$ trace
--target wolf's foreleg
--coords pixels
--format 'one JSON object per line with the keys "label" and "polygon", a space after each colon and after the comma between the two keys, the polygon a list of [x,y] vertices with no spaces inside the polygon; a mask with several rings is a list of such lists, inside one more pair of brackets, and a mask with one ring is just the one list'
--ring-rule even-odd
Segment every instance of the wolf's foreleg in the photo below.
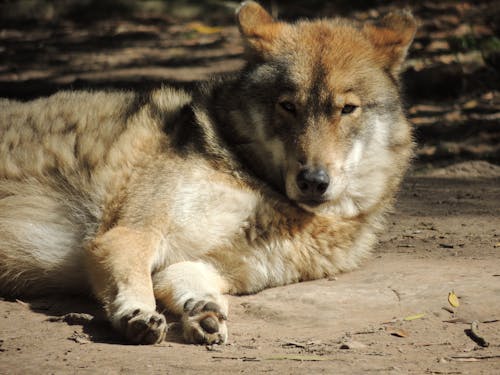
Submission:
{"label": "wolf's foreleg", "polygon": [[128,340],[134,343],[151,344],[162,341],[165,337],[167,325],[164,316],[156,311],[156,306],[151,277],[151,265],[155,254],[157,238],[148,234],[125,227],[115,227],[94,240],[87,254],[87,265],[91,283],[95,294],[102,302],[112,324],[115,328],[126,336]]}
{"label": "wolf's foreleg", "polygon": [[226,283],[214,267],[201,261],[186,261],[173,264],[153,275],[153,280],[155,297],[171,312],[182,316],[183,335],[186,341],[192,343],[224,343],[227,339],[227,329],[226,322],[228,310],[227,300],[223,294],[226,290]]}

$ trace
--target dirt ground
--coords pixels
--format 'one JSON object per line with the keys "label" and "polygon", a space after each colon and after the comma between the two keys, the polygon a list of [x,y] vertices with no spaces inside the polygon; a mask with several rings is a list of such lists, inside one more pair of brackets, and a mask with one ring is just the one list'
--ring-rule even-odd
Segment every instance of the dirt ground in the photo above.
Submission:
{"label": "dirt ground", "polygon": [[[470,161],[459,168],[438,169],[437,176],[411,176],[405,180],[395,214],[390,216],[388,228],[372,258],[359,270],[338,276],[332,280],[320,280],[271,289],[252,296],[230,297],[230,342],[222,346],[190,346],[181,342],[177,325],[173,323],[167,341],[155,346],[126,346],[104,321],[94,301],[80,297],[0,302],[0,372],[6,374],[56,374],[73,373],[104,374],[249,373],[280,373],[284,374],[323,373],[349,374],[366,373],[494,374],[500,371],[500,221],[500,167]],[[483,348],[469,336],[471,323],[478,320],[480,335],[490,344]],[[447,296],[452,290],[459,297],[459,307],[450,306]],[[476,172],[490,177],[466,177]]]}
{"label": "dirt ground", "polygon": [[[415,126],[419,146],[414,167],[403,184],[397,204],[372,258],[356,271],[332,278],[271,289],[252,296],[230,297],[229,344],[221,346],[193,346],[183,344],[173,317],[166,342],[153,346],[127,346],[107,325],[96,303],[87,297],[56,297],[27,300],[0,300],[0,374],[86,374],[274,373],[283,374],[324,373],[347,374],[370,373],[393,374],[500,374],[500,128],[500,105],[498,56],[473,45],[494,41],[498,31],[489,17],[496,14],[488,1],[446,2],[435,3],[419,2],[414,11],[422,23],[404,75],[409,115]],[[24,100],[50,94],[61,89],[146,89],[167,83],[188,88],[208,75],[237,69],[243,64],[237,30],[223,19],[219,23],[155,15],[130,17],[81,23],[71,18],[16,19],[0,25],[0,96]],[[371,18],[389,9],[389,5],[348,13],[359,19]],[[458,306],[453,306],[448,299],[451,291],[458,297]],[[478,321],[478,332],[471,332],[471,322]],[[321,15],[334,11],[328,8]]]}

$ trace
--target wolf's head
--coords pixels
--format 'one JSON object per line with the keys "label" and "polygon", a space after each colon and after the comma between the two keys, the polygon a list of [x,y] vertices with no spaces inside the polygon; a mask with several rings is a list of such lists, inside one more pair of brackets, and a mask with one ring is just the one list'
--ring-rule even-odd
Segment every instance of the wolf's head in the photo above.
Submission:
{"label": "wolf's head", "polygon": [[343,19],[308,21],[302,21],[292,24],[275,21],[257,2],[244,2],[237,13],[238,25],[246,44],[247,65],[233,101],[237,104],[228,113],[240,136],[250,141],[247,157],[267,180],[304,209],[318,213],[332,213],[351,217],[377,204],[387,195],[391,195],[406,165],[411,152],[411,135],[400,104],[398,78],[399,71],[415,32],[416,24],[409,12],[392,13],[377,22],[360,25]]}

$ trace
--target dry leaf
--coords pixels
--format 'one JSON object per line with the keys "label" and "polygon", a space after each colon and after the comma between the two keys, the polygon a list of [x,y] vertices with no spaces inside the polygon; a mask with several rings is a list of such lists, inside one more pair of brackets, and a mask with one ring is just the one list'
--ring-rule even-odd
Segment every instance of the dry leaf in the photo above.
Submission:
{"label": "dry leaf", "polygon": [[220,27],[213,27],[205,25],[200,22],[192,22],[188,24],[187,23],[187,27],[201,34],[213,34],[221,32],[224,29]]}
{"label": "dry leaf", "polygon": [[417,314],[405,317],[405,318],[402,319],[405,321],[410,321],[420,319],[424,317],[426,315],[423,313],[419,313],[421,314]]}
{"label": "dry leaf", "polygon": [[408,332],[400,328],[392,327],[386,327],[386,330],[390,335],[398,337],[404,338],[409,336]]}
{"label": "dry leaf", "polygon": [[479,104],[477,100],[471,100],[463,104],[463,108],[468,109],[474,108],[478,106],[478,104]]}
{"label": "dry leaf", "polygon": [[448,295],[448,300],[451,306],[456,307],[457,307],[460,305],[458,297],[454,292],[455,291],[450,291]]}

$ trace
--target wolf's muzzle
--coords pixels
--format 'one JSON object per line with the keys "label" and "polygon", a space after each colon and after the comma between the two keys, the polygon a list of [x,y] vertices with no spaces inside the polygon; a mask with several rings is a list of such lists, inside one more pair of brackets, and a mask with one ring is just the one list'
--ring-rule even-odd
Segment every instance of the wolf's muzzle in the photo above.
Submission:
{"label": "wolf's muzzle", "polygon": [[297,185],[301,193],[301,198],[304,200],[321,201],[323,196],[327,190],[329,185],[330,181],[329,175],[325,169],[321,167],[317,168],[308,168],[306,167],[299,172],[296,178]]}

